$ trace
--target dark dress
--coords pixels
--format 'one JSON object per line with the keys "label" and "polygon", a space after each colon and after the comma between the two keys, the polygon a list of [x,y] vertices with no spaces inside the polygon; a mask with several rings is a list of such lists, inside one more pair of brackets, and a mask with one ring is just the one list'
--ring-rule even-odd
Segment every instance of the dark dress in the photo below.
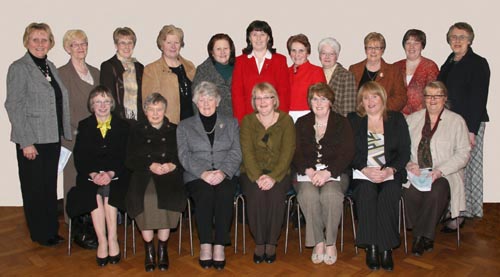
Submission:
{"label": "dark dress", "polygon": [[[132,174],[128,192],[126,198],[126,210],[133,219],[145,212],[151,211],[149,205],[146,210],[145,197],[148,193],[149,197],[153,191],[149,188],[149,184],[154,185],[154,192],[156,195],[158,209],[176,212],[182,212],[186,206],[186,194],[183,182],[182,169],[177,156],[176,125],[169,122],[165,116],[162,126],[158,129],[151,126],[148,121],[142,121],[133,126],[130,135],[127,150],[126,166],[132,170]],[[162,175],[156,175],[150,171],[149,166],[154,162],[163,164],[164,163],[170,162],[176,165],[176,169],[169,173]],[[174,227],[172,226],[164,226],[159,229]],[[149,216],[146,212],[143,216]]]}
{"label": "dark dress", "polygon": [[77,135],[73,154],[77,173],[76,186],[69,191],[66,209],[69,216],[73,217],[90,212],[97,208],[96,196],[99,186],[88,180],[90,172],[109,171],[114,171],[116,180],[111,181],[109,185],[109,205],[124,210],[124,200],[129,181],[129,173],[124,164],[129,127],[128,123],[115,114],[111,118],[111,128],[107,132],[105,138],[103,138],[100,131],[97,127],[98,123],[96,117],[92,115],[79,122]]}

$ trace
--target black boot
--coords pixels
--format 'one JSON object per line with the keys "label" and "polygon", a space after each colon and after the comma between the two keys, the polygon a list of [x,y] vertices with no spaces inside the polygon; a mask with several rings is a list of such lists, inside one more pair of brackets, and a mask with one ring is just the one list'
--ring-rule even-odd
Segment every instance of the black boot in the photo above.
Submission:
{"label": "black boot", "polygon": [[150,272],[155,270],[156,264],[155,262],[156,258],[155,252],[154,241],[152,240],[149,242],[144,241],[145,255],[145,268],[146,272]]}
{"label": "black boot", "polygon": [[379,255],[378,250],[378,246],[374,245],[370,245],[366,250],[366,265],[372,270],[377,270],[380,268]]}
{"label": "black boot", "polygon": [[424,252],[424,245],[425,241],[424,237],[419,236],[415,238],[415,239],[413,242],[412,249],[412,253],[416,256],[422,256]]}
{"label": "black boot", "polygon": [[164,241],[158,240],[158,266],[159,270],[164,271],[168,269],[169,265],[168,253],[167,248],[167,241]]}
{"label": "black boot", "polygon": [[381,259],[381,265],[384,270],[388,271],[392,271],[394,267],[394,265],[392,257],[392,250],[386,250],[382,252]]}

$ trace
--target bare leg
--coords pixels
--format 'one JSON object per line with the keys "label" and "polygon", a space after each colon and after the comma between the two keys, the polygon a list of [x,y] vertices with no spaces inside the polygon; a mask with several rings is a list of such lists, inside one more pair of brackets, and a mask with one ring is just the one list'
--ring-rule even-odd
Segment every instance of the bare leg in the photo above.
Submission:
{"label": "bare leg", "polygon": [[109,205],[108,201],[108,197],[104,197],[104,207],[106,223],[108,237],[108,247],[110,256],[115,256],[119,254],[120,250],[119,245],[117,239],[117,208]]}
{"label": "bare leg", "polygon": [[[91,212],[91,215],[94,227],[98,240],[97,257],[102,258],[106,258],[108,255],[108,246],[106,234],[106,230],[105,213],[103,199],[101,195],[96,195],[97,208]],[[116,234],[116,229],[115,232]]]}
{"label": "bare leg", "polygon": [[154,236],[154,230],[142,230],[141,232],[143,239],[145,242],[149,242],[153,240]]}

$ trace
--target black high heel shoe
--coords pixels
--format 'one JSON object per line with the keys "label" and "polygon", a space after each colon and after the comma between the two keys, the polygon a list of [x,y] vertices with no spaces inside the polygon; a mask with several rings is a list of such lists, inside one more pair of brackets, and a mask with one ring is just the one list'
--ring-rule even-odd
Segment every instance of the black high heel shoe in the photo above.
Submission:
{"label": "black high heel shoe", "polygon": [[118,253],[118,254],[114,256],[110,256],[108,257],[109,259],[109,263],[112,264],[116,264],[120,262],[121,258],[121,253]]}
{"label": "black high heel shoe", "polygon": [[109,256],[108,256],[104,258],[100,258],[97,256],[96,255],[96,260],[97,264],[99,267],[103,267],[107,265],[109,260]]}
{"label": "black high heel shoe", "polygon": [[215,261],[214,259],[213,263],[213,267],[218,270],[223,270],[225,266],[226,262],[226,260],[219,261]]}

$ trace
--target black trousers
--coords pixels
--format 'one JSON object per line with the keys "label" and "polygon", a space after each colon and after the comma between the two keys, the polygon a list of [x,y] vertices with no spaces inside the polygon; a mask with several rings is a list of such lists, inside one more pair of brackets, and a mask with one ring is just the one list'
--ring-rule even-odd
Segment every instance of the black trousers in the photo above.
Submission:
{"label": "black trousers", "polygon": [[407,189],[403,188],[403,196],[405,200],[406,208],[406,213],[407,227],[412,228],[413,236],[414,238],[423,236],[434,241],[435,233],[435,229],[448,205],[450,196],[450,189],[448,180],[442,177],[435,180],[432,185],[431,191],[426,192],[422,192],[411,186]]}
{"label": "black trousers", "polygon": [[401,182],[393,180],[391,180],[376,184],[369,181],[357,179],[353,181],[353,197],[357,208],[358,220],[358,229],[356,243],[359,247],[365,248],[370,245],[377,245],[380,251],[390,250],[400,245],[400,237],[398,228],[399,208],[399,203],[401,195]]}
{"label": "black trousers", "polygon": [[[195,208],[195,216],[200,242],[202,244],[209,243],[219,245],[230,245],[230,231],[233,213],[233,206],[236,189],[236,177],[231,180],[225,178],[220,184],[213,186],[200,179],[194,180],[186,184],[191,198],[193,199]],[[215,234],[212,233],[215,227]]]}
{"label": "black trousers", "polygon": [[246,174],[241,174],[240,181],[242,192],[246,198],[246,200],[249,228],[254,238],[256,245],[262,245],[266,244],[273,245],[277,245],[281,231],[285,212],[285,208],[286,194],[291,187],[291,180],[289,175],[279,182],[278,182],[269,190],[265,191],[260,189],[255,182],[250,181]]}
{"label": "black trousers", "polygon": [[23,200],[24,211],[28,227],[32,241],[41,242],[45,242],[49,239],[54,237],[58,233],[57,202],[57,186],[58,164],[60,152],[60,143],[50,143],[46,144],[35,144],[38,154],[34,160],[29,160],[23,156],[23,150],[16,144],[17,157],[18,163],[18,170],[20,181]]}

